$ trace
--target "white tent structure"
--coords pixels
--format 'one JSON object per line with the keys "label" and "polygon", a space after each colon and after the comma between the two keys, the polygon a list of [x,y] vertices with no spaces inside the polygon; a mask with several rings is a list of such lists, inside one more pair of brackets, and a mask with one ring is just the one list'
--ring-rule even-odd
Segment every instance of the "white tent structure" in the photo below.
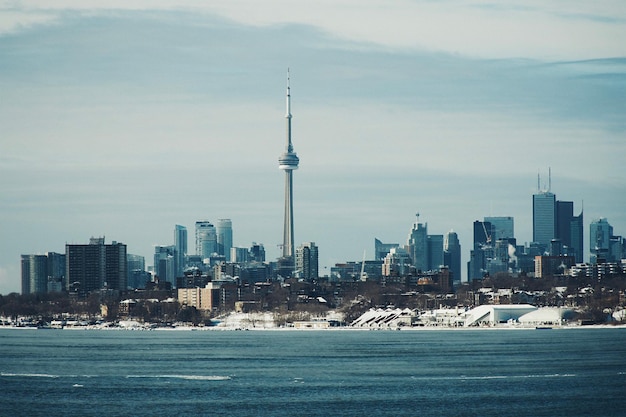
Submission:
{"label": "white tent structure", "polygon": [[555,307],[544,307],[528,313],[520,317],[519,321],[522,325],[529,326],[554,325],[559,325],[574,315],[574,311],[572,309]]}
{"label": "white tent structure", "polygon": [[483,326],[493,326],[501,323],[505,323],[513,321],[518,321],[522,316],[538,309],[537,307],[527,304],[505,304],[501,305],[482,305],[463,313],[465,319],[464,324],[465,327]]}
{"label": "white tent structure", "polygon": [[370,309],[354,321],[351,325],[353,327],[380,328],[393,328],[401,326],[411,326],[412,320],[415,316],[415,311],[408,309],[389,309]]}

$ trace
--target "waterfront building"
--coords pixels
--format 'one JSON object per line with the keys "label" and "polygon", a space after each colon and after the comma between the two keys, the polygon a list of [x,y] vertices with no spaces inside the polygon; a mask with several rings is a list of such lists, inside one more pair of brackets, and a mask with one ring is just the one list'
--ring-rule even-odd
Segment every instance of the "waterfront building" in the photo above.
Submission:
{"label": "waterfront building", "polygon": [[213,286],[211,282],[210,282],[204,287],[177,288],[177,295],[178,301],[182,306],[194,307],[199,310],[204,311],[211,311],[216,304],[219,297],[219,293]]}
{"label": "waterfront building", "polygon": [[295,257],[295,269],[297,277],[307,280],[318,279],[318,248],[313,241],[301,244],[296,250]]}
{"label": "waterfront building", "polygon": [[282,257],[279,263],[279,274],[284,277],[288,277],[292,275],[294,270],[294,229],[293,206],[293,171],[297,169],[299,164],[299,159],[293,148],[291,130],[291,119],[292,121],[290,94],[290,79],[288,75],[286,102],[286,118],[287,124],[286,147],[285,152],[279,156],[279,169],[285,170],[285,191],[283,232]]}
{"label": "waterfront building", "polygon": [[105,238],[91,238],[89,244],[66,244],[66,270],[68,287],[70,291],[85,295],[92,291],[103,289],[122,290],[127,289],[127,245],[113,241],[111,244],[105,244]]}
{"label": "waterfront building", "polygon": [[185,266],[186,266],[185,261],[188,251],[188,238],[187,227],[180,225],[175,225],[174,233],[175,259],[175,264],[176,276],[182,276]]}
{"label": "waterfront building", "polygon": [[40,294],[50,292],[60,292],[65,290],[67,285],[65,269],[66,267],[65,254],[50,252],[43,255],[21,255],[21,290],[22,294]]}
{"label": "waterfront building", "polygon": [[208,221],[204,220],[195,222],[195,233],[196,251],[196,255],[200,255],[204,259],[210,258],[213,253],[218,253],[217,238],[217,233],[214,225]]}
{"label": "waterfront building", "polygon": [[461,245],[457,233],[451,230],[444,235],[444,264],[448,266],[453,278],[453,281],[461,283]]}
{"label": "waterfront building", "polygon": [[216,226],[217,240],[218,254],[224,256],[228,263],[231,259],[231,249],[233,245],[233,238],[232,223],[231,219],[218,219]]}
{"label": "waterfront building", "polygon": [[29,294],[46,293],[47,291],[48,274],[47,265],[47,257],[44,255],[32,255],[21,255],[22,294]]}

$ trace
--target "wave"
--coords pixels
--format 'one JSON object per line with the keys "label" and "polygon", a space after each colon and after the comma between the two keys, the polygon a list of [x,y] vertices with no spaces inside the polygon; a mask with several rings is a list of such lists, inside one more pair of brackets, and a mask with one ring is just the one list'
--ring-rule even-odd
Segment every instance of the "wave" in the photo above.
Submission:
{"label": "wave", "polygon": [[517,379],[544,378],[567,378],[576,377],[576,374],[526,374],[522,375],[479,375],[473,376],[469,375],[447,376],[422,376],[420,377],[412,376],[411,379],[416,380],[422,380],[426,381],[431,380],[444,380],[455,381],[478,380],[494,380]]}
{"label": "wave", "polygon": [[482,376],[460,376],[459,379],[470,380],[477,380],[500,379],[514,379],[537,378],[563,378],[576,377],[576,374],[530,374],[528,375],[504,375]]}
{"label": "wave", "polygon": [[[233,379],[231,376],[209,375],[175,375],[129,375],[125,378],[167,378],[188,380],[211,381],[220,381]],[[48,378],[52,379],[63,378],[97,378],[97,376],[91,375],[60,375],[37,373],[16,373],[0,372],[0,377],[4,377],[8,378],[12,377],[31,378]]]}
{"label": "wave", "polygon": [[169,378],[174,379],[192,380],[209,381],[217,381],[230,380],[233,378],[229,376],[211,375],[129,375],[125,378],[148,378],[165,379]]}
{"label": "wave", "polygon": [[60,376],[58,375],[45,374],[33,373],[9,373],[1,372],[0,375],[2,377],[19,377],[40,378],[60,378]]}

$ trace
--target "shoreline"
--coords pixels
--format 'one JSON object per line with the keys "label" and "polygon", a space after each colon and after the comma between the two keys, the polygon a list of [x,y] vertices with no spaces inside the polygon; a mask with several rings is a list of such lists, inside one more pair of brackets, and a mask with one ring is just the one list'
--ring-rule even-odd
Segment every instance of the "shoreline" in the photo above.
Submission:
{"label": "shoreline", "polygon": [[100,331],[167,331],[171,332],[180,331],[259,331],[294,332],[301,331],[305,332],[330,331],[391,332],[401,331],[405,332],[436,331],[500,331],[505,330],[509,331],[522,330],[570,330],[591,329],[595,330],[608,329],[626,329],[626,324],[606,324],[551,326],[486,326],[464,327],[436,326],[393,327],[385,328],[367,328],[343,326],[320,328],[274,327],[242,327],[220,326],[188,326],[166,327],[153,327],[140,324],[132,327],[114,326],[76,326],[54,327],[16,326],[0,326],[0,329],[15,330],[58,330],[81,331],[95,330]]}

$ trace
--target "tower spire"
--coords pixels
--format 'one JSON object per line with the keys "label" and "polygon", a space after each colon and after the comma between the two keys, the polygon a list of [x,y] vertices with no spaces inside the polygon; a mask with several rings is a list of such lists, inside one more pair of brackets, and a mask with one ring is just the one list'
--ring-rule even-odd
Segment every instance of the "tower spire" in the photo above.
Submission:
{"label": "tower spire", "polygon": [[292,116],[291,111],[290,88],[290,72],[288,67],[287,72],[287,81],[286,104],[286,109],[287,129],[287,137],[286,152],[293,152],[293,147],[291,137],[291,122]]}

